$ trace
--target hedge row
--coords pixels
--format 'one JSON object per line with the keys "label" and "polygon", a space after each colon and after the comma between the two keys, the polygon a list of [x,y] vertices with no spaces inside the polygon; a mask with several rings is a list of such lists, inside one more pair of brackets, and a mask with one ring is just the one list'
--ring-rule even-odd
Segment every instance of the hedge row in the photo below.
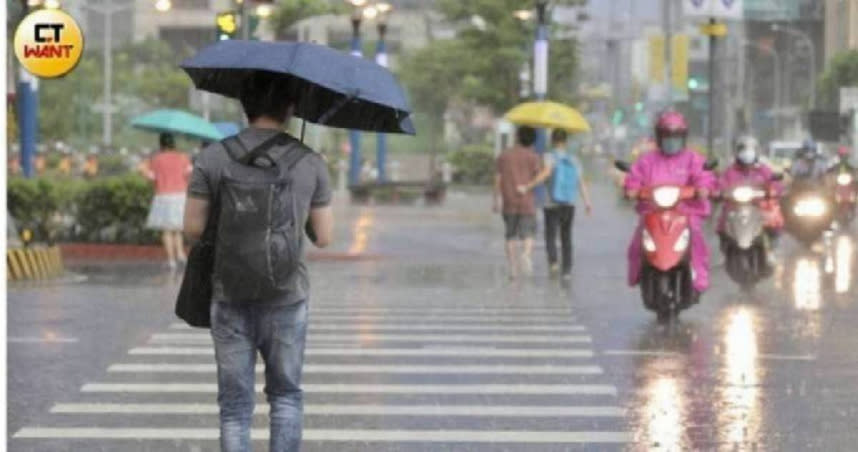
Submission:
{"label": "hedge row", "polygon": [[148,181],[138,175],[130,174],[88,181],[53,178],[40,178],[34,179],[12,178],[8,184],[8,210],[15,220],[19,230],[28,229],[33,231],[34,240],[41,242],[74,241],[141,244],[157,243],[158,234],[145,228],[145,221],[153,195],[153,189]]}

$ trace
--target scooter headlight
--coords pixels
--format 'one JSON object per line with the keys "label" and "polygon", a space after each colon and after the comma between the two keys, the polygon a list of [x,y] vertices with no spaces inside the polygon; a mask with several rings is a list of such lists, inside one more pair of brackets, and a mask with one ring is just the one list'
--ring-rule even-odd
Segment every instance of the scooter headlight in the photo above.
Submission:
{"label": "scooter headlight", "polygon": [[685,229],[677,240],[674,246],[674,252],[684,252],[688,247],[690,240],[690,233],[688,229]]}
{"label": "scooter headlight", "polygon": [[795,214],[800,217],[821,217],[825,212],[827,207],[825,202],[823,199],[816,197],[809,197],[798,200],[793,210]]}
{"label": "scooter headlight", "polygon": [[838,175],[836,180],[838,185],[845,186],[849,185],[852,183],[853,179],[852,175],[851,175],[847,173],[842,173]]}
{"label": "scooter headlight", "polygon": [[681,190],[679,187],[669,186],[664,187],[660,187],[653,190],[652,196],[656,205],[663,208],[670,208],[677,204],[680,198]]}
{"label": "scooter headlight", "polygon": [[733,190],[732,195],[733,200],[738,203],[747,203],[753,200],[756,191],[752,188],[747,186],[741,186],[743,187],[738,187]]}
{"label": "scooter headlight", "polygon": [[642,241],[644,249],[648,252],[653,252],[656,250],[656,246],[649,232],[645,229],[643,229],[642,234]]}

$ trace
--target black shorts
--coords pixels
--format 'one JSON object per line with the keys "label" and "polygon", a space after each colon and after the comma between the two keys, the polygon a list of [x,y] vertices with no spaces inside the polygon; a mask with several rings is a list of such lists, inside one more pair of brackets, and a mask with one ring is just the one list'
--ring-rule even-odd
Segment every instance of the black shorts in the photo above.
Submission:
{"label": "black shorts", "polygon": [[508,214],[503,214],[503,218],[505,226],[505,238],[508,240],[521,240],[535,237],[536,229],[536,215]]}

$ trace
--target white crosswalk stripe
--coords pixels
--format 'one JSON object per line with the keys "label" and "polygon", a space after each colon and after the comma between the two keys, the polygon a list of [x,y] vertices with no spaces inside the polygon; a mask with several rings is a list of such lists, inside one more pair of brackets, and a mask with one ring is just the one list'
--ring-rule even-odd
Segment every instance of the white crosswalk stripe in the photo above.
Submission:
{"label": "white crosswalk stripe", "polygon": [[[399,450],[408,450],[410,444],[544,444],[574,445],[625,444],[634,441],[624,421],[626,410],[617,404],[617,388],[606,380],[603,369],[594,363],[593,340],[583,325],[575,324],[575,316],[566,308],[488,307],[448,308],[386,307],[359,309],[326,305],[312,308],[304,369],[305,417],[304,441],[330,445],[323,449],[337,451],[337,443],[355,445],[390,442]],[[50,408],[51,423],[40,422],[12,433],[15,441],[59,440],[103,444],[103,450],[118,450],[112,445],[131,440],[140,443],[168,440],[182,449],[208,450],[218,438],[216,366],[210,332],[175,322],[129,350],[125,360],[111,364],[102,378],[82,384],[78,400],[60,400]],[[264,366],[255,365],[257,398],[262,400]],[[260,442],[269,438],[267,429],[252,429],[252,438]],[[255,416],[268,416],[268,405],[257,402]]]}

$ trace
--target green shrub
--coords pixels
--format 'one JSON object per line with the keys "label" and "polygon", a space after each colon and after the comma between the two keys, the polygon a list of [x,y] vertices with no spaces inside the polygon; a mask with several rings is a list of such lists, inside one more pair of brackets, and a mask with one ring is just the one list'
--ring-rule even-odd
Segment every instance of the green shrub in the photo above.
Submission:
{"label": "green shrub", "polygon": [[448,160],[454,168],[453,175],[453,180],[458,183],[469,184],[488,185],[492,183],[495,164],[495,158],[492,149],[487,145],[468,145],[448,155]]}
{"label": "green shrub", "polygon": [[50,178],[29,179],[17,178],[10,179],[8,185],[8,205],[10,214],[16,219],[19,230],[26,228],[34,232],[34,241],[52,243],[59,240],[144,244],[157,243],[157,232],[145,229],[145,222],[153,195],[153,189],[150,183],[138,175],[130,174],[123,176],[111,177],[87,181]]}
{"label": "green shrub", "polygon": [[51,178],[38,178],[32,179],[12,178],[8,180],[7,197],[9,213],[16,219],[19,230],[28,229],[33,232],[33,240],[52,243],[61,236],[64,217],[73,213],[74,201],[80,187],[78,183],[70,181],[61,181]]}
{"label": "green shrub", "polygon": [[129,243],[154,243],[157,238],[155,232],[145,229],[145,222],[154,193],[151,184],[143,178],[133,174],[89,181],[77,200],[77,218],[80,229],[79,238],[87,241]]}
{"label": "green shrub", "polygon": [[105,177],[125,175],[129,173],[132,169],[129,166],[127,157],[119,154],[110,154],[108,155],[100,156],[98,160],[99,162],[99,176]]}

